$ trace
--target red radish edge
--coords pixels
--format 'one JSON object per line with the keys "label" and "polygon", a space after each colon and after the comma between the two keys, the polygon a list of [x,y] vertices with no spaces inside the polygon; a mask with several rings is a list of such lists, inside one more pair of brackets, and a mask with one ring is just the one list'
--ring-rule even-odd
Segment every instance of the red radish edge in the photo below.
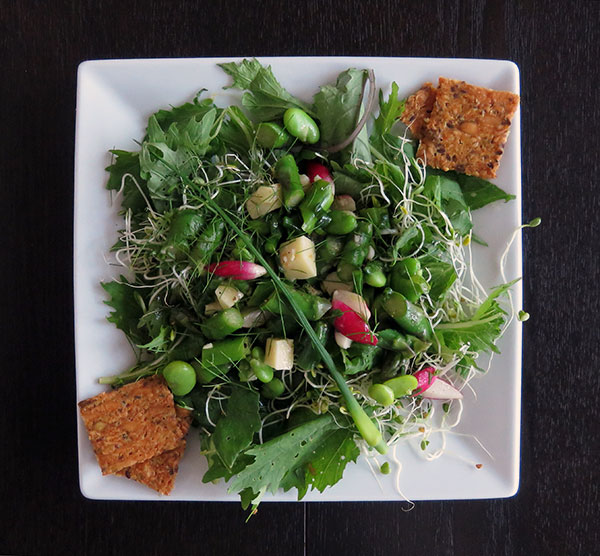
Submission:
{"label": "red radish edge", "polygon": [[318,162],[312,161],[308,161],[306,165],[306,169],[305,173],[309,178],[312,184],[317,178],[333,183],[333,179],[327,167],[322,164]]}
{"label": "red radish edge", "polygon": [[356,342],[364,344],[377,345],[378,340],[374,333],[370,330],[368,323],[363,320],[360,315],[347,305],[334,299],[332,303],[332,309],[341,310],[343,314],[334,320],[334,327],[339,333]]}
{"label": "red radish edge", "polygon": [[415,396],[423,394],[426,390],[430,388],[433,383],[438,379],[434,376],[435,370],[433,367],[428,367],[416,372],[413,376],[417,379],[418,383],[417,387],[413,390],[412,395]]}
{"label": "red radish edge", "polygon": [[266,269],[260,265],[245,261],[222,261],[217,263],[213,263],[207,266],[206,269],[217,276],[224,277],[228,277],[234,280],[250,280],[255,279],[266,274]]}

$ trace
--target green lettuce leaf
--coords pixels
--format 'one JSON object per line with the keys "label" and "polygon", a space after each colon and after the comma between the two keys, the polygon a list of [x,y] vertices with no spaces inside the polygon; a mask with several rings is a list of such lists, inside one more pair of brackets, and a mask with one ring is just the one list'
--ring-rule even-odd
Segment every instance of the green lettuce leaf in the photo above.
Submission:
{"label": "green lettuce leaf", "polygon": [[118,329],[122,330],[133,343],[137,345],[146,342],[148,339],[143,330],[138,327],[139,321],[143,314],[142,303],[140,303],[140,295],[136,289],[127,280],[124,276],[120,276],[120,280],[100,284],[110,296],[110,300],[105,301],[106,304],[114,309],[107,318],[108,321],[114,324]]}
{"label": "green lettuce leaf", "polygon": [[435,327],[435,334],[443,347],[458,351],[463,344],[470,344],[470,351],[499,353],[495,343],[501,333],[502,327],[505,321],[506,313],[496,300],[520,279],[516,279],[493,290],[488,297],[480,306],[470,319],[458,322],[440,324]]}
{"label": "green lettuce leaf", "polygon": [[[248,489],[252,490],[255,496],[253,503],[257,504],[264,492],[274,493],[281,487],[290,488],[299,487],[299,494],[303,495],[306,491],[308,481],[321,489],[338,481],[347,461],[341,458],[347,454],[355,458],[355,454],[344,441],[340,442],[341,436],[329,442],[330,437],[340,431],[331,414],[326,414],[303,424],[261,445],[256,446],[246,451],[245,455],[254,456],[254,461],[240,472],[231,480],[228,491],[239,493]],[[307,472],[314,480],[307,477]]]}
{"label": "green lettuce leaf", "polygon": [[486,180],[476,177],[463,174],[455,174],[455,179],[459,184],[463,193],[465,201],[471,210],[475,210],[483,207],[493,202],[500,200],[507,202],[516,198],[515,195],[509,194],[497,186]]}
{"label": "green lettuce leaf", "polygon": [[214,446],[223,464],[230,470],[236,461],[238,455],[250,446],[254,436],[261,428],[261,420],[259,414],[259,396],[257,392],[243,388],[233,388],[225,409],[225,415],[218,420],[213,436]]}
{"label": "green lettuce leaf", "polygon": [[142,191],[148,197],[148,191],[147,186],[140,173],[140,166],[139,153],[120,150],[112,150],[110,151],[114,158],[111,165],[106,168],[109,173],[109,178],[106,187],[110,190],[119,190],[123,187],[122,201],[121,205],[125,212],[130,208],[134,214],[139,212],[146,208],[146,203]]}
{"label": "green lettuce leaf", "polygon": [[[335,85],[329,85],[323,86],[314,98],[315,111],[320,123],[321,143],[323,147],[333,146],[342,142],[348,138],[354,130],[362,114],[362,92],[367,76],[367,70],[359,70],[351,68],[339,74]],[[344,162],[348,162],[353,158],[358,158],[367,162],[371,162],[371,158],[366,125],[353,143],[341,151],[338,158]]]}
{"label": "green lettuce leaf", "polygon": [[234,63],[220,64],[221,68],[233,78],[233,84],[226,88],[235,88],[248,91],[242,96],[242,103],[247,109],[252,117],[258,121],[268,121],[280,118],[288,108],[299,108],[314,116],[309,105],[292,95],[283,88],[274,76],[270,66],[265,67],[255,59]]}
{"label": "green lettuce leaf", "polygon": [[349,429],[337,429],[332,431],[323,437],[321,443],[314,451],[310,462],[293,470],[285,475],[280,486],[285,491],[296,487],[298,491],[298,500],[302,499],[310,489],[316,489],[322,493],[327,487],[336,484],[342,477],[347,464],[351,462],[355,462],[360,452],[354,440],[354,433]]}

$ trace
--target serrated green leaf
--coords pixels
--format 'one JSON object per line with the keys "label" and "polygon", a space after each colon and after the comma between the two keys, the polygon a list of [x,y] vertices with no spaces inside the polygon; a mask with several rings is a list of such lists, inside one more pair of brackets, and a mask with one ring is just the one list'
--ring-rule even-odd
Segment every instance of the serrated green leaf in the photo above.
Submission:
{"label": "serrated green leaf", "polygon": [[120,150],[110,150],[114,157],[111,165],[106,168],[109,173],[109,178],[106,187],[110,190],[118,190],[123,188],[122,199],[121,205],[124,210],[131,209],[135,214],[146,207],[146,202],[141,191],[147,194],[147,186],[140,173],[140,166],[139,153]]}
{"label": "serrated green leaf", "polygon": [[248,448],[251,444],[255,433],[259,432],[261,425],[261,420],[259,414],[259,396],[257,392],[243,388],[234,388],[227,402],[224,415],[218,421],[213,436],[214,446],[224,465],[230,470],[234,464],[239,454]]}
{"label": "serrated green leaf", "polygon": [[100,284],[111,297],[110,300],[105,301],[106,304],[114,309],[106,319],[126,334],[134,344],[144,343],[147,339],[142,330],[138,328],[139,319],[142,317],[143,311],[138,299],[139,294],[133,286],[129,284],[124,276],[121,276],[119,281],[114,281]]}
{"label": "serrated green leaf", "polygon": [[256,446],[246,451],[246,455],[254,456],[254,461],[233,478],[227,491],[239,493],[246,489],[251,489],[257,495],[263,491],[275,493],[280,486],[285,475],[292,474],[299,468],[307,464],[323,441],[333,430],[337,430],[337,426],[330,415],[324,415],[314,420],[299,426],[275,438],[264,444]]}
{"label": "serrated green leaf", "polygon": [[[303,475],[297,485],[299,501],[304,497],[309,488],[317,490],[322,493],[328,486],[332,486],[342,479],[344,471],[348,463],[356,461],[360,453],[354,439],[354,434],[351,430],[343,429],[337,429],[326,436],[314,452],[309,462],[300,469]],[[285,479],[281,487],[287,491]]]}
{"label": "serrated green leaf", "polygon": [[268,121],[280,118],[288,108],[299,108],[312,115],[312,111],[309,105],[292,95],[282,87],[273,74],[270,66],[264,67],[255,59],[234,63],[229,63],[219,65],[234,79],[230,87],[248,91],[242,96],[242,103],[248,110],[253,118],[258,121]]}

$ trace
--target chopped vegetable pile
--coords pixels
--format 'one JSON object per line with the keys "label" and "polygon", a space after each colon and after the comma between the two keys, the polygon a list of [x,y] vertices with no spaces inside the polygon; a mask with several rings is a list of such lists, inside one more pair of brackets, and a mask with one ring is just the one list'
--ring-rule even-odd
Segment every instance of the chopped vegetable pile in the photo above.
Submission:
{"label": "chopped vegetable pile", "polygon": [[378,111],[373,72],[349,68],[338,76],[336,83],[322,86],[310,104],[295,97],[281,86],[270,69],[254,59],[220,65],[233,79],[231,87],[244,91],[241,105],[222,108],[200,93],[192,102],[151,115],[139,152],[114,151],[107,188],[120,192],[124,226],[113,252],[130,277],[103,284],[113,311],[108,319],[126,334],[137,354],[137,364],[121,374],[99,380],[116,387],[156,374],[163,375],[178,405],[190,410],[209,466],[203,481],[228,480],[228,491],[240,495],[243,505],[255,508],[266,493],[296,488],[300,500],[310,488],[321,491],[341,480],[346,464],[356,461],[361,449],[385,452],[389,446],[418,432],[441,399],[445,413],[462,398],[463,385],[478,371],[477,355],[498,350],[494,345],[505,327],[507,314],[497,300],[512,284],[505,284],[486,295],[468,265],[473,234],[471,211],[511,196],[485,179],[431,168],[415,156],[419,143],[399,120],[405,105],[395,82],[387,99],[380,90]]}

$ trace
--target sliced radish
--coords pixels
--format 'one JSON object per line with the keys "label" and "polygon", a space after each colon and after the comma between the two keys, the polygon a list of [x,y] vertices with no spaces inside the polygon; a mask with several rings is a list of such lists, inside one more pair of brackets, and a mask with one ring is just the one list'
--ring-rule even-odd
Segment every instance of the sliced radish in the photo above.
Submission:
{"label": "sliced radish", "polygon": [[423,394],[421,394],[424,398],[440,400],[462,399],[463,397],[462,393],[449,383],[442,379],[437,378]]}
{"label": "sliced radish", "polygon": [[309,178],[311,183],[319,179],[321,179],[333,183],[333,179],[329,170],[327,167],[320,163],[315,161],[308,161],[306,165],[306,174]]}
{"label": "sliced radish", "polygon": [[433,367],[428,367],[416,372],[413,376],[417,379],[418,383],[417,388],[413,391],[412,395],[422,395],[437,379],[435,375],[434,376],[435,370]]}
{"label": "sliced radish", "polygon": [[345,291],[340,289],[333,292],[333,302],[338,301],[346,305],[359,314],[365,321],[369,320],[371,313],[365,300],[359,295],[350,291]]}
{"label": "sliced radish", "polygon": [[425,398],[432,399],[463,399],[463,394],[446,381],[435,376],[435,369],[432,367],[428,367],[416,372],[413,376],[418,380],[418,386],[413,390],[412,395],[415,396],[420,395]]}
{"label": "sliced radish", "polygon": [[224,277],[228,277],[234,280],[252,280],[264,275],[268,272],[263,266],[253,263],[245,261],[221,261],[223,262],[213,263],[206,267],[209,272],[213,273],[217,276]]}
{"label": "sliced radish", "polygon": [[368,323],[355,311],[352,308],[338,300],[333,299],[332,308],[343,313],[333,321],[334,327],[339,333],[353,341],[364,344],[376,345],[378,341],[376,336],[370,329]]}
{"label": "sliced radish", "polygon": [[338,346],[343,349],[349,349],[352,344],[352,340],[337,331],[335,331],[334,336],[335,341]]}

